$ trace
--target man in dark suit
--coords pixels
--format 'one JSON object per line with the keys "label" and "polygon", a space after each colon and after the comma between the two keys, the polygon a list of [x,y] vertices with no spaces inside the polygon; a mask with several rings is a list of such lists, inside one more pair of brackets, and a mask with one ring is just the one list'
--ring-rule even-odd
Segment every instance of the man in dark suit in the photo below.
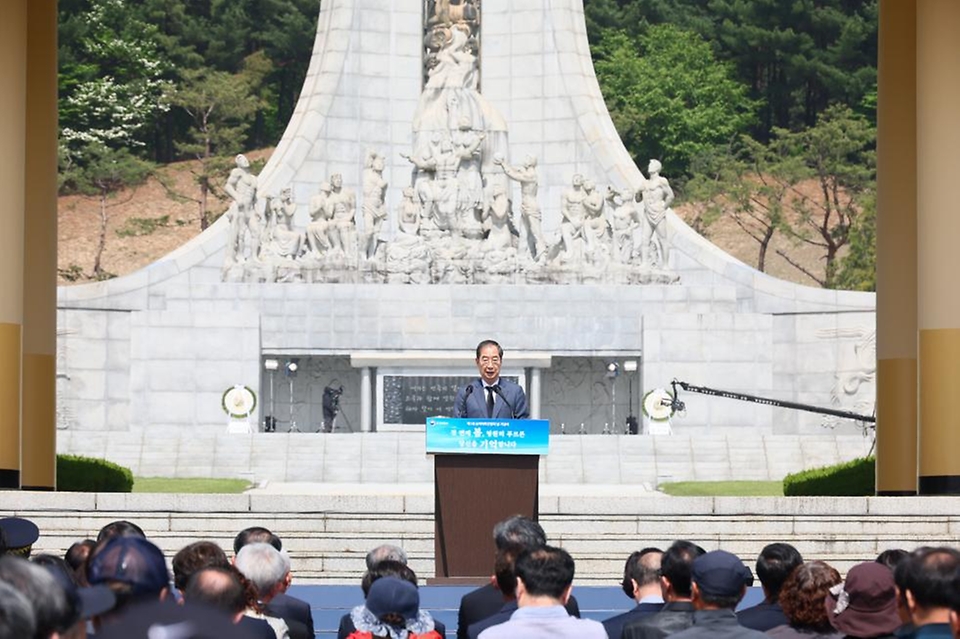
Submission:
{"label": "man in dark suit", "polygon": [[[468,639],[471,626],[500,613],[507,613],[503,620],[507,620],[517,604],[512,600],[513,592],[506,595],[497,587],[496,574],[490,583],[468,593],[462,597],[458,614],[458,622],[457,635],[458,639]],[[528,550],[546,545],[546,536],[541,526],[531,519],[520,515],[514,515],[498,523],[494,528],[493,535],[498,554],[513,548]],[[576,617],[581,616],[576,598],[571,596],[565,605],[568,613]]]}
{"label": "man in dark suit", "polygon": [[765,599],[758,605],[737,612],[737,620],[742,626],[764,632],[778,626],[789,623],[778,601],[779,595],[783,584],[794,569],[803,563],[802,555],[791,544],[781,543],[772,543],[763,548],[756,563],[756,573],[761,583]]}
{"label": "man in dark suit", "polygon": [[688,628],[693,624],[694,608],[692,600],[692,566],[695,559],[705,554],[704,549],[694,543],[680,540],[673,543],[661,556],[661,589],[666,602],[659,612],[624,625],[622,633],[623,639],[659,639]]}
{"label": "man in dark suit", "polygon": [[643,550],[632,553],[625,564],[623,588],[626,595],[637,602],[637,607],[603,621],[604,627],[610,639],[620,639],[623,627],[628,623],[647,617],[661,610],[664,603],[660,583],[660,574],[662,551],[657,548],[644,548]]}
{"label": "man in dark suit", "polygon": [[476,347],[476,363],[481,377],[459,389],[454,402],[453,417],[517,419],[529,419],[529,410],[523,389],[516,383],[500,377],[503,354],[503,350],[498,343],[492,340],[484,340]]}

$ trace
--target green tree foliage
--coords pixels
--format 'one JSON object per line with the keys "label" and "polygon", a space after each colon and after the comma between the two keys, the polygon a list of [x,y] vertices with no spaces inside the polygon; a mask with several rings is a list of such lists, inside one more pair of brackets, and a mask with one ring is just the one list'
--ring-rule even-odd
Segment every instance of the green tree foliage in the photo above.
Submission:
{"label": "green tree foliage", "polygon": [[671,25],[658,25],[651,28],[635,42],[625,32],[607,31],[595,51],[597,76],[609,110],[620,135],[638,164],[657,157],[663,164],[665,174],[676,176],[686,173],[692,159],[721,143],[727,143],[746,128],[751,121],[753,104],[746,96],[746,88],[731,78],[728,67],[714,59],[710,46],[698,36]]}

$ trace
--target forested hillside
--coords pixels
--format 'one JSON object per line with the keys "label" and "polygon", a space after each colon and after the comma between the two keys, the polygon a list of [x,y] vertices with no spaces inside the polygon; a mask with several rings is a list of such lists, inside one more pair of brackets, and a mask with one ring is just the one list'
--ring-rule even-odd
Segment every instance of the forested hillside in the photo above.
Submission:
{"label": "forested hillside", "polygon": [[[640,167],[651,157],[660,158],[683,203],[677,210],[700,232],[719,241],[735,232],[753,249],[740,257],[765,271],[773,254],[796,270],[797,280],[826,287],[873,288],[874,180],[877,11],[876,0],[584,0],[597,76],[616,127]],[[102,265],[102,254],[121,234],[110,218],[116,204],[131,196],[131,188],[149,181],[153,200],[160,193],[185,211],[163,225],[202,230],[223,210],[217,198],[232,156],[239,151],[269,147],[277,143],[295,105],[311,55],[319,0],[60,0],[61,189],[75,212],[81,201],[95,204],[95,243],[89,263],[61,259],[61,274],[70,279],[106,278],[116,274]],[[174,178],[157,167],[187,159],[190,179]]]}

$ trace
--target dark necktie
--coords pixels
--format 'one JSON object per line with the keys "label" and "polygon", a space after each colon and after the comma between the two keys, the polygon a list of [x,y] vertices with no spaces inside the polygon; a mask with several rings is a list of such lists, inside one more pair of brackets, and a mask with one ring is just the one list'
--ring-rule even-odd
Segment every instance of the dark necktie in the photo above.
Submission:
{"label": "dark necktie", "polygon": [[493,417],[494,398],[494,394],[493,387],[488,386],[484,388],[487,392],[487,407],[488,417]]}

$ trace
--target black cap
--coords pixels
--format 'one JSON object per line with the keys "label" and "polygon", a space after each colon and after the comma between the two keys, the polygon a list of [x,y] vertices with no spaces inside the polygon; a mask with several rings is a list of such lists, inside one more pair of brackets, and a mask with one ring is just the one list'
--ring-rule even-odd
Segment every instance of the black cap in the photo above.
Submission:
{"label": "black cap", "polygon": [[696,584],[699,590],[705,594],[720,597],[731,597],[740,595],[744,587],[752,585],[753,579],[752,573],[737,556],[723,550],[716,550],[704,554],[694,560],[691,570],[692,581]]}
{"label": "black cap", "polygon": [[30,553],[31,547],[39,539],[39,529],[32,521],[18,517],[8,517],[0,519],[0,554],[9,554],[27,557]]}

